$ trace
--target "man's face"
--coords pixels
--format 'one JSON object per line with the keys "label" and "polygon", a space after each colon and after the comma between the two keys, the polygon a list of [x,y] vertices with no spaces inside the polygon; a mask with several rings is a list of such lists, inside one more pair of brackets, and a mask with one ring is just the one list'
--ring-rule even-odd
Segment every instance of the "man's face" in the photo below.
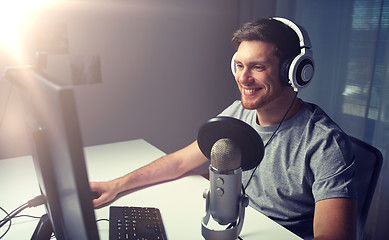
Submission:
{"label": "man's face", "polygon": [[241,93],[241,101],[244,108],[249,109],[257,109],[257,110],[275,107],[282,101],[282,94],[288,86],[281,84],[279,72],[280,66],[280,60],[274,53],[275,46],[271,43],[260,41],[243,41],[239,46],[235,59],[236,67],[236,71],[235,78]]}

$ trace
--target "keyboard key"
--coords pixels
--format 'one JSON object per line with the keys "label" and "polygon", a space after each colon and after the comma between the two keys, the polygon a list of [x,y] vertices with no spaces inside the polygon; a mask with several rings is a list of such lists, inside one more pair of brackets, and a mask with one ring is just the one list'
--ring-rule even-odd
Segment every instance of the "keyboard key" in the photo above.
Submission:
{"label": "keyboard key", "polygon": [[137,207],[121,207],[111,206],[110,211],[109,239],[112,240],[122,239],[143,240],[165,240],[167,239],[159,209],[155,208]]}

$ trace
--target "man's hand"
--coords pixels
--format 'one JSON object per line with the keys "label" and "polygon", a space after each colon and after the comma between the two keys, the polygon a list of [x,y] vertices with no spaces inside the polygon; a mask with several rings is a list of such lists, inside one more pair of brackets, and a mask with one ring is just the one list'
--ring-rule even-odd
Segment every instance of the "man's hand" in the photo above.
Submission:
{"label": "man's hand", "polygon": [[100,195],[99,196],[98,198],[93,200],[93,204],[95,208],[101,205],[111,201],[116,197],[118,193],[115,189],[115,183],[112,181],[108,181],[106,182],[90,182],[90,189],[92,192],[96,192]]}
{"label": "man's hand", "polygon": [[97,207],[102,205],[111,201],[121,192],[133,189],[140,187],[165,181],[175,179],[181,176],[185,173],[207,162],[208,160],[201,152],[196,141],[188,146],[178,151],[160,158],[128,174],[111,181],[103,182],[90,182],[90,190],[93,192],[97,192],[100,196],[96,199],[93,200],[94,207]]}

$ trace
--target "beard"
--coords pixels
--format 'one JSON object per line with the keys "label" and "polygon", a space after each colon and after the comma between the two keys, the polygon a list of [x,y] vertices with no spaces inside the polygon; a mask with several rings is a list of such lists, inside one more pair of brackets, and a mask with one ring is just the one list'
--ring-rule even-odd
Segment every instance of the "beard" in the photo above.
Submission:
{"label": "beard", "polygon": [[251,98],[241,95],[241,103],[244,108],[250,110],[254,110],[264,107],[262,106],[266,106],[266,104],[270,102],[270,99],[268,99],[264,96],[258,96],[254,98]]}
{"label": "beard", "polygon": [[266,94],[266,93],[264,89],[262,88],[258,88],[259,90],[255,92],[254,96],[252,93],[248,93],[238,84],[240,95],[241,104],[245,109],[252,110],[256,109],[260,107],[261,107],[262,103],[264,99],[262,99],[267,97],[263,95]]}
{"label": "beard", "polygon": [[256,101],[250,101],[246,100],[242,95],[241,99],[241,103],[244,108],[250,110],[254,110],[260,108],[261,104],[259,102],[255,100]]}

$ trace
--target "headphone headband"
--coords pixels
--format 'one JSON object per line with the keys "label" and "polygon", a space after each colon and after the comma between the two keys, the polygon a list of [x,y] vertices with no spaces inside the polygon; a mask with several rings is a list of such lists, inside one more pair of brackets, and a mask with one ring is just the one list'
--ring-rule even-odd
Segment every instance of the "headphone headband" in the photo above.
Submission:
{"label": "headphone headband", "polygon": [[273,19],[279,21],[290,27],[298,36],[300,45],[300,48],[311,48],[311,43],[308,35],[305,30],[301,27],[300,27],[288,19],[279,17],[274,17],[270,19]]}

